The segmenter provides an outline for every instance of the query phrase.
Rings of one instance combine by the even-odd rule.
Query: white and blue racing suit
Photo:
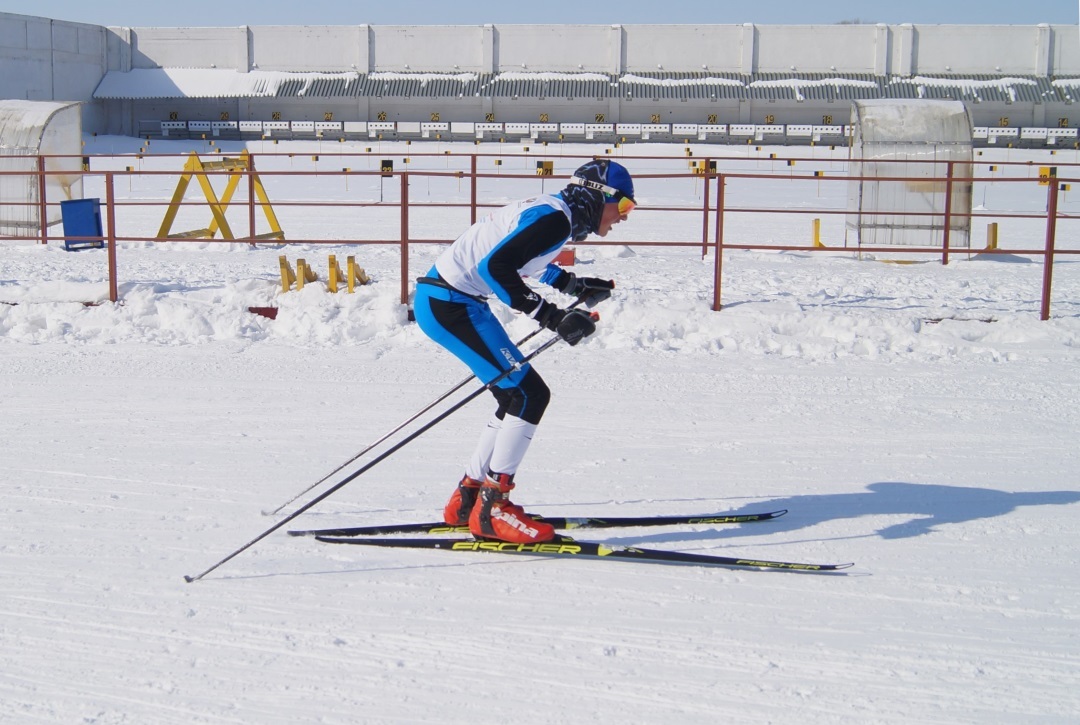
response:
[[[486,303],[492,293],[503,303],[534,318],[547,303],[521,279],[526,275],[550,286],[560,286],[569,275],[552,261],[571,236],[571,211],[560,195],[546,195],[521,201],[501,208],[470,227],[438,258],[426,277],[418,280],[414,302],[414,316],[422,331],[463,361],[484,384],[511,369],[523,357]],[[550,399],[549,388],[532,366],[527,364],[504,378],[491,389],[499,404],[465,470],[468,477],[482,481],[488,472],[515,474]]]

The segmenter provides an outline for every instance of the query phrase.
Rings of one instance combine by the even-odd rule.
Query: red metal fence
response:
[[[934,177],[851,177],[844,168],[830,172],[794,172],[795,164],[836,164],[838,159],[778,158],[772,155],[769,163],[784,162],[786,171],[753,172],[725,171],[725,166],[748,162],[745,156],[694,158],[692,171],[634,174],[640,192],[654,180],[691,179],[703,185],[700,205],[642,205],[635,213],[700,215],[700,239],[590,240],[583,244],[699,248],[702,256],[715,255],[712,310],[721,310],[724,250],[796,251],[817,254],[884,253],[894,256],[931,254],[947,265],[951,255],[972,253],[973,248],[950,246],[951,192],[956,184],[1016,185],[1046,185],[1046,208],[1038,211],[975,211],[963,215],[984,220],[1018,219],[1037,220],[1043,232],[1037,245],[1028,238],[1022,246],[979,249],[979,253],[1041,257],[1044,265],[1040,318],[1049,319],[1054,262],[1059,256],[1080,254],[1080,244],[1061,249],[1057,223],[1077,217],[1060,211],[1060,198],[1078,179],[1057,173],[1059,167],[1068,170],[1080,164],[1058,163],[1051,178],[1033,176],[1031,162],[964,162],[962,169],[975,169],[973,177],[956,176],[956,162],[927,161],[943,171]],[[732,194],[746,184],[787,189],[794,185],[849,183],[857,181],[908,181],[946,185],[945,212],[925,214],[939,219],[943,242],[938,246],[825,246],[813,243],[757,243],[735,240],[725,226],[740,215],[755,215],[755,219],[793,214],[815,219],[852,213],[846,208],[732,203]],[[537,174],[480,173],[480,161],[523,159],[526,164],[537,158],[535,154],[445,154],[412,154],[410,158],[443,158],[460,162],[457,170],[337,170],[297,171],[266,168],[271,160],[303,155],[250,153],[242,171],[206,170],[206,178],[241,173],[244,179],[247,234],[221,243],[260,244],[256,223],[263,205],[255,193],[257,180],[279,177],[330,178],[356,179],[379,177],[381,198],[383,179],[396,180],[399,198],[379,201],[273,199],[273,207],[302,207],[315,213],[336,207],[359,209],[366,207],[395,208],[399,210],[398,234],[391,238],[291,238],[275,244],[400,245],[401,302],[407,304],[411,279],[408,265],[411,246],[448,243],[463,227],[450,230],[447,238],[413,238],[409,224],[418,211],[431,208],[468,209],[468,222],[476,221],[481,209],[500,206],[502,201],[483,201],[477,185],[484,180],[536,180]],[[169,200],[119,198],[117,184],[137,178],[175,179],[180,169],[148,170],[129,165],[137,159],[167,160],[171,155],[138,154],[83,157],[83,176],[99,178],[103,186],[104,228],[101,237],[75,237],[70,240],[85,242],[101,241],[107,246],[109,299],[118,300],[117,243],[208,241],[201,239],[119,234],[117,230],[117,211],[146,206],[169,207]],[[422,180],[440,178],[468,182],[467,200],[422,202],[411,199],[410,187]],[[46,171],[46,157],[38,157],[35,173],[39,198],[34,202],[3,199],[2,204],[38,204],[42,221],[36,235],[9,238],[49,242],[48,207],[61,201],[46,198],[46,176],[56,172]],[[629,166],[687,164],[687,159],[668,156],[622,156],[617,159]],[[1009,166],[1028,175],[1009,178],[985,172]],[[556,156],[575,167],[585,156]],[[385,153],[334,156],[367,160]],[[207,202],[186,200],[183,206],[205,206]],[[548,178],[561,187],[558,176]],[[27,172],[0,172],[27,176]],[[888,216],[889,209],[873,213]]]

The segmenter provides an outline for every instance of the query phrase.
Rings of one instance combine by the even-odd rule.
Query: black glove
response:
[[[566,311],[561,309],[557,306],[545,300],[542,300],[537,310],[533,316],[540,326],[553,331],[557,330],[558,326],[566,315]]]
[[[560,309],[555,305],[543,300],[535,318],[540,325],[550,330],[557,332],[562,339],[572,346],[593,333],[596,329],[595,320],[591,314],[579,309],[567,310]]]
[[[597,317],[593,318],[594,313],[588,313],[579,309],[574,309],[565,313],[556,330],[559,336],[571,346],[578,344],[581,340],[595,332]]]
[[[605,299],[615,287],[614,281],[593,277],[579,277],[571,272],[567,272],[565,279],[558,288],[562,292],[577,297],[587,296],[591,298],[595,294],[601,294],[600,299]]]

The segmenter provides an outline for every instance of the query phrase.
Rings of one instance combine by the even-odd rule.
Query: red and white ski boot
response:
[[[483,482],[464,475],[444,509],[444,520],[446,524],[453,526],[463,526],[468,524],[470,514],[477,499],[477,495]]]
[[[521,507],[511,503],[508,494],[514,487],[513,474],[500,474],[490,473],[480,488],[478,497],[469,517],[468,523],[471,533],[478,538],[491,539],[513,543],[532,543],[548,541],[555,537],[554,527],[546,523],[534,520]]]

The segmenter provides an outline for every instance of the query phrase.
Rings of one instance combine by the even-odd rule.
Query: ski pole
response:
[[[184,579],[189,583],[199,580],[298,516],[330,496],[380,462],[388,457],[492,387],[521,368],[525,364],[553,345],[562,338],[556,335],[545,342],[513,366],[489,382],[478,388],[429,422],[336,484],[332,487],[275,524],[201,573],[194,576],[185,575]],[[597,313],[591,313],[594,319],[598,319]]]
[[[263,510],[263,514],[269,516],[275,515],[288,506],[311,491],[403,429],[455,393],[475,378],[473,374],[462,380],[435,400],[372,443],[317,481],[274,509],[269,511]],[[590,309],[611,295],[609,291],[601,290],[581,296],[566,308],[573,309],[583,303]],[[541,332],[544,328],[538,328],[514,344],[519,347]]]

